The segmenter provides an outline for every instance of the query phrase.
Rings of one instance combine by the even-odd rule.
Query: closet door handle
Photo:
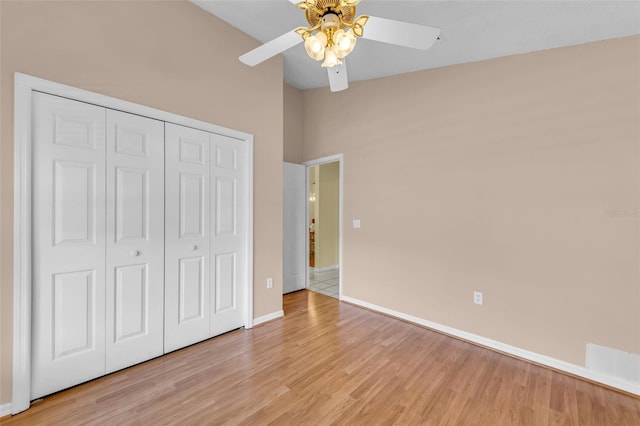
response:
[[[140,255],[140,251],[136,250],[132,250],[131,249],[130,254],[132,257],[136,257]]]
[[[189,246],[189,249],[192,251],[194,251],[198,249],[198,246],[196,245],[193,245]]]

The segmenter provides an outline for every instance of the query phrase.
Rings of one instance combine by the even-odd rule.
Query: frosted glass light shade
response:
[[[304,45],[307,53],[311,58],[317,61],[322,60],[325,55],[325,47],[327,43],[327,37],[323,32],[319,32],[314,35],[309,36],[305,41]]]
[[[350,28],[345,31],[341,29],[335,32],[333,38],[334,44],[336,47],[336,53],[339,58],[343,58],[353,51],[356,44],[356,37],[352,29]]]
[[[342,64],[336,52],[335,45],[325,50],[325,60],[322,65],[322,67],[332,67],[337,65]]]

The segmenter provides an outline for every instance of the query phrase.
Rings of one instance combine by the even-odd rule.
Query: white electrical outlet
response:
[[[271,289],[272,287],[273,289],[273,278],[267,278],[267,288]]]
[[[475,291],[474,294],[474,303],[477,304],[482,305],[483,303],[483,293],[481,292]]]

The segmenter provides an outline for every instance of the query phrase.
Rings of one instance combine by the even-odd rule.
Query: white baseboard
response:
[[[497,351],[508,354],[559,370],[596,382],[640,396],[640,385],[588,369],[584,367],[543,355],[470,333],[420,318],[400,312],[347,296],[342,296],[340,300],[356,305],[429,328]]]
[[[3,417],[11,414],[11,403],[8,403],[0,405],[0,417]]]
[[[280,310],[266,315],[255,318],[254,317],[253,325],[255,326],[284,316],[284,314],[283,310]]]
[[[314,268],[316,267],[311,267],[308,269],[312,272],[316,272],[316,273],[320,272],[324,272],[338,269],[339,267],[339,265],[329,265],[329,266]]]

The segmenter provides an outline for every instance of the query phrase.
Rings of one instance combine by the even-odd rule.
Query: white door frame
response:
[[[306,194],[305,213],[305,223],[308,219],[308,209],[310,193],[309,192],[309,171],[310,167],[323,164],[338,162],[339,164],[339,210],[338,214],[339,224],[339,248],[338,265],[339,273],[338,277],[339,293],[339,300],[342,300],[343,296],[343,223],[343,176],[344,154],[341,153],[308,161],[302,163],[307,169],[305,175],[305,190]],[[306,250],[306,260],[305,262],[306,268],[308,271],[309,247],[309,239],[306,238],[305,246]],[[308,272],[307,275],[307,281],[308,279]]]
[[[14,193],[13,306],[13,390],[11,408],[12,414],[16,414],[29,408],[31,391],[31,305],[32,265],[32,236],[31,232],[32,208],[31,200],[32,194],[31,162],[32,156],[31,124],[32,108],[32,91],[38,91],[125,112],[139,115],[231,137],[247,142],[247,186],[246,203],[248,210],[246,241],[248,253],[245,268],[248,277],[245,304],[245,328],[252,328],[254,319],[253,314],[253,135],[156,109],[20,73],[14,73]]]

